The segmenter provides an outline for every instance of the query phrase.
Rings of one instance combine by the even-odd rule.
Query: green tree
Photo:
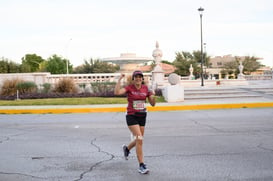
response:
[[[0,61],[0,73],[20,73],[20,64],[16,63],[12,61],[2,57]]]
[[[86,60],[84,60],[84,64],[81,65],[76,67],[75,69],[74,67],[73,73],[78,73],[82,74],[87,73],[93,73],[93,70],[91,64]],[[91,58],[90,62],[92,60]]]
[[[177,69],[175,71],[178,75],[185,76],[189,76],[190,74],[190,72],[189,70],[191,63],[194,70],[193,75],[194,73],[195,77],[199,77],[200,72],[200,68],[198,64],[198,62],[195,57],[193,53],[192,55],[190,52],[181,51],[183,52],[176,52],[176,57],[173,63],[173,64]]]
[[[45,65],[44,66],[46,71],[51,73],[52,74],[66,74],[67,72],[67,62],[68,64],[68,68],[69,72],[72,72],[73,68],[74,67],[70,64],[69,60],[68,60],[56,55],[54,55],[50,57],[47,60]]]
[[[119,70],[119,66],[107,63],[108,62],[103,62],[98,59],[92,59],[92,57],[89,61],[85,60],[83,65],[81,65],[77,67],[74,69],[74,73],[113,73]]]
[[[148,72],[152,71],[155,67],[156,65],[155,61],[151,61],[153,62],[150,64],[150,70],[146,71]],[[166,64],[167,64],[175,66],[174,65],[173,63],[168,61],[169,60],[162,60],[161,63]],[[146,64],[147,66],[147,63]]]
[[[172,65],[173,65],[173,63],[168,61],[169,60],[162,60],[161,63]]]
[[[235,56],[235,60],[233,61],[227,62],[223,65],[223,69],[221,71],[222,74],[237,74],[239,73],[239,69],[240,61],[242,61],[243,69],[243,73],[247,75],[248,75],[252,72],[256,72],[255,71],[263,66],[258,60],[259,60],[259,58],[252,56],[253,57],[247,56],[243,58],[238,56]]]
[[[248,75],[252,72],[256,72],[255,71],[263,66],[258,60],[260,59],[258,58],[253,56],[249,57],[251,56],[246,56],[243,61],[242,64],[244,66],[243,71],[244,74]],[[237,61],[239,61],[238,58]],[[239,67],[239,62],[238,65]]]
[[[221,69],[221,73],[226,75],[227,74],[231,74],[229,75],[233,74],[237,74],[238,72],[238,68],[239,64],[237,60],[233,60],[235,61],[226,62],[223,66],[222,71]]]
[[[192,55],[194,60],[198,62],[200,65],[201,63],[201,51],[193,51]],[[209,68],[210,66],[210,61],[209,63],[210,57],[205,53],[203,53],[203,66],[205,66]]]
[[[40,71],[42,62],[46,61],[42,58],[42,57],[35,54],[27,54],[22,58],[22,62],[21,66],[22,72],[35,72]]]

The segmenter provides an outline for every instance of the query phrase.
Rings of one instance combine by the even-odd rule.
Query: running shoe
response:
[[[140,165],[140,166],[138,170],[138,172],[142,174],[146,174],[149,173],[149,169],[147,168],[145,164],[144,164]]]
[[[129,157],[130,152],[127,146],[126,145],[122,145],[122,147],[124,155],[125,160],[128,160],[128,155]]]

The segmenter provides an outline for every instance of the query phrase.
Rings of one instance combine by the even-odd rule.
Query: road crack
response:
[[[218,132],[224,133],[224,131],[213,126],[208,124],[203,124],[197,121],[198,120],[190,119],[190,122],[191,120],[194,124],[209,128],[214,130]]]
[[[37,179],[46,180],[46,178],[39,177],[31,175],[21,173],[11,172],[1,172],[0,170],[0,176],[1,174],[4,175],[17,175],[27,177],[31,177],[33,179]]]
[[[227,156],[238,155],[245,154],[240,152],[235,152],[227,153],[223,152],[225,153],[204,153],[188,154],[164,154],[160,155],[144,156],[147,157],[151,158],[164,157],[201,157],[205,156],[209,157],[218,156]]]
[[[260,143],[257,147],[260,149],[267,151],[269,151],[273,152],[273,149],[269,148],[267,148],[261,144]]]
[[[98,162],[97,162],[91,166],[88,170],[83,172],[84,173],[81,173],[79,178],[73,181],[81,181],[79,180],[83,179],[84,175],[93,171],[93,169],[99,165],[101,165],[103,163],[113,160],[115,156],[112,154],[108,152],[102,150],[99,146],[95,144],[95,142],[97,139],[98,138],[94,138],[91,142],[91,145],[96,148],[99,153],[102,153],[110,157],[108,158],[110,159],[105,159]]]
[[[8,137],[4,137],[1,141],[0,139],[0,143],[2,143],[10,140],[10,138]]]

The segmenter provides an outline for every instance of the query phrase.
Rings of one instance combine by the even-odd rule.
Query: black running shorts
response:
[[[145,126],[146,122],[146,116],[142,116],[130,115],[126,115],[126,119],[128,127],[129,126],[136,125]]]

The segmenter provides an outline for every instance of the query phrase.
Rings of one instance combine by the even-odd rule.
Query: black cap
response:
[[[143,78],[143,75],[142,71],[136,70],[135,72],[134,70],[132,77],[135,77],[137,75],[141,75]]]

